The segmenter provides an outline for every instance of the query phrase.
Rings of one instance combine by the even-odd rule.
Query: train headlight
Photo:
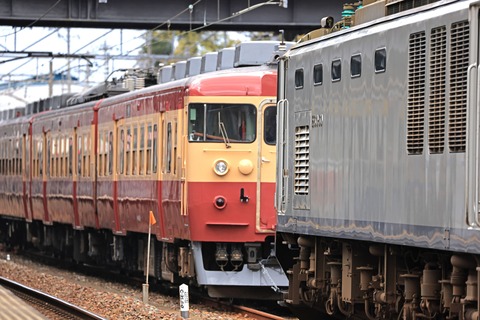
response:
[[[216,196],[214,199],[214,205],[217,209],[221,210],[225,208],[227,204],[227,201],[225,197],[221,196]]]
[[[214,171],[217,175],[221,176],[225,175],[228,171],[228,163],[224,160],[216,160],[214,164]]]
[[[253,170],[253,164],[250,160],[246,159],[244,159],[239,162],[238,170],[243,174],[246,175],[250,174]]]

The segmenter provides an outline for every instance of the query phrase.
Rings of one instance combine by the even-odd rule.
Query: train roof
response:
[[[322,43],[326,41],[337,42],[342,42],[345,37],[362,37],[366,35],[365,30],[369,33],[374,33],[396,28],[411,23],[427,19],[431,16],[436,16],[448,13],[452,11],[452,6],[458,5],[458,9],[468,9],[470,3],[476,2],[476,0],[442,0],[418,7],[392,14],[383,17],[334,32],[327,32],[318,37],[304,41],[300,41],[293,46],[285,53],[284,57],[286,57],[297,54],[306,50],[308,51],[316,47],[316,43]],[[340,38],[343,40],[338,40]]]

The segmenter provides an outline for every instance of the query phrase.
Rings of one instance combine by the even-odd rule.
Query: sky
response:
[[[30,28],[15,28],[7,26],[0,26],[0,81],[0,111],[21,106],[34,101],[48,97],[48,81],[38,81],[39,76],[47,79],[51,63],[54,74],[63,73],[64,77],[68,79],[68,70],[70,70],[70,79],[79,79],[78,83],[65,81],[56,82],[53,89],[53,95],[81,92],[87,88],[104,81],[114,71],[120,69],[139,68],[145,66],[139,64],[138,59],[145,56],[140,51],[145,42],[146,30],[113,29],[55,28],[34,27]],[[96,57],[87,59],[58,57],[28,57],[23,52],[30,52],[60,54],[93,55]],[[229,37],[233,38],[244,39],[243,35],[239,33],[229,32]],[[39,88],[39,82],[43,84],[44,88]]]
[[[83,59],[70,59],[71,76],[78,78],[83,81],[87,80],[93,82],[103,81],[110,72],[119,68],[133,68],[138,61],[119,57],[123,55],[132,57],[139,54],[140,48],[145,41],[144,37],[145,31],[139,30],[99,29],[88,29],[70,28],[70,32],[65,28],[43,28],[39,27],[25,28],[0,27],[0,50],[9,51],[51,52],[55,54],[82,54],[103,56],[102,59],[91,59],[92,66],[87,68],[88,62]],[[51,59],[54,73],[68,71],[68,58],[25,58],[12,61],[7,61],[18,57],[22,57],[26,55],[2,53],[0,57],[0,82],[24,79],[38,75],[48,74]],[[106,54],[114,58],[108,60],[103,59]]]

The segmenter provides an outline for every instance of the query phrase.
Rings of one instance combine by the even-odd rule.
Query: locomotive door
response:
[[[265,231],[270,233],[274,228],[276,224],[276,213],[273,205],[275,192],[276,156],[276,118],[277,110],[274,99],[266,99],[260,105],[260,114],[258,127],[259,143],[258,159],[257,167],[259,168],[257,182],[257,192],[256,213],[257,211],[256,228],[257,232]]]

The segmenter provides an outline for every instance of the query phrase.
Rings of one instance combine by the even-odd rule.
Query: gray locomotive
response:
[[[277,171],[276,205],[278,217],[278,255],[289,274],[289,289],[284,298],[285,303],[298,311],[303,320],[318,311],[326,317],[368,319],[479,319],[480,288],[477,284],[480,278],[480,124],[479,19],[480,1],[444,1],[393,0],[387,1],[367,1],[351,16],[334,25],[330,18],[321,20],[324,27],[307,35],[281,59],[279,65]]]

